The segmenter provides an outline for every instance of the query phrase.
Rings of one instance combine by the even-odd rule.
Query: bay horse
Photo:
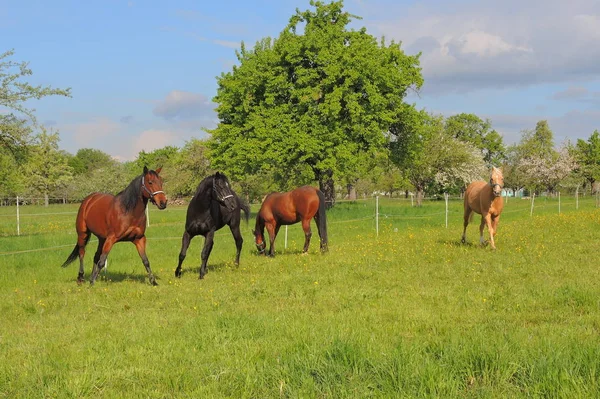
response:
[[[462,238],[462,244],[466,242],[466,230],[474,212],[482,215],[480,226],[480,244],[485,244],[483,232],[486,223],[490,234],[490,243],[492,249],[496,249],[494,238],[497,232],[497,228],[500,216],[504,205],[502,196],[503,182],[503,177],[502,170],[493,166],[489,183],[482,181],[472,182],[467,188],[464,198],[464,228]]]
[[[65,267],[79,257],[80,267],[77,281],[80,285],[84,280],[84,264],[85,248],[93,233],[98,239],[98,245],[94,258],[94,264],[90,282],[93,285],[100,271],[105,265],[108,254],[115,243],[125,241],[130,241],[135,245],[148,274],[149,280],[152,285],[157,285],[156,280],[151,270],[149,261],[145,253],[146,241],[145,233],[146,225],[146,216],[145,211],[149,200],[161,210],[167,208],[167,201],[166,194],[162,191],[163,181],[159,175],[161,168],[150,170],[144,165],[143,174],[134,178],[126,188],[116,195],[95,192],[85,198],[80,206],[76,220],[77,242],[74,249],[62,266]]]
[[[266,245],[264,235],[264,230],[266,226],[270,241],[269,256],[274,257],[274,242],[279,230],[282,225],[290,225],[301,222],[305,235],[303,253],[307,253],[312,235],[310,221],[314,216],[320,238],[320,250],[326,253],[328,244],[326,215],[325,210],[325,197],[321,191],[311,186],[302,186],[291,191],[282,193],[274,192],[267,195],[264,199],[256,218],[256,223],[254,231],[255,243],[260,254],[266,254]]]
[[[181,277],[182,271],[182,265],[192,238],[197,235],[205,236],[204,244],[201,254],[201,265],[199,277],[202,280],[207,272],[207,262],[213,247],[215,232],[228,224],[235,240],[237,250],[235,264],[239,266],[239,261],[243,240],[240,230],[241,210],[244,210],[246,222],[249,218],[250,207],[242,201],[232,189],[225,174],[218,172],[207,177],[201,181],[194,196],[188,206],[186,219],[185,230],[183,234],[178,266],[175,272],[175,277]]]

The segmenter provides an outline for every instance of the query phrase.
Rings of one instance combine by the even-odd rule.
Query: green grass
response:
[[[59,268],[75,244],[74,219],[77,206],[23,207],[23,214],[55,213],[47,216],[22,217],[22,236],[16,237],[10,209],[0,207],[0,397],[120,398],[213,397],[267,398],[462,397],[598,397],[600,393],[600,280],[597,256],[600,246],[600,212],[591,198],[581,199],[577,211],[573,199],[563,199],[559,216],[557,199],[537,199],[533,217],[529,217],[530,201],[510,199],[500,221],[496,252],[478,245],[478,218],[468,228],[468,244],[459,244],[462,228],[461,203],[452,200],[446,229],[443,201],[426,202],[422,208],[412,208],[407,201],[380,199],[379,237],[375,234],[374,200],[339,204],[328,213],[330,252],[319,254],[316,227],[308,256],[299,254],[304,240],[299,224],[288,228],[288,249],[284,249],[284,228],[277,239],[277,255],[274,259],[258,256],[252,241],[252,221],[242,228],[245,241],[239,269],[233,265],[235,246],[229,230],[218,231],[205,280],[197,280],[202,236],[192,241],[181,280],[174,277],[185,213],[182,207],[150,212],[148,256],[160,286],[149,287],[144,269],[133,244],[119,242],[110,254],[108,272],[93,287],[76,285],[77,267]],[[89,245],[85,275],[89,278],[94,242]],[[18,252],[50,247],[60,247],[36,252]]]

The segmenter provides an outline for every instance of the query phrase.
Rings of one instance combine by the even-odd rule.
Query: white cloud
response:
[[[555,100],[564,100],[581,99],[587,97],[590,93],[588,89],[584,87],[576,86],[571,86],[564,90],[555,93],[551,98]]]
[[[543,114],[537,115],[511,115],[507,114],[499,115],[484,115],[492,121],[493,128],[503,135],[505,144],[511,144],[518,143],[522,136],[522,131],[528,129],[534,129],[538,121],[543,120],[547,120],[550,128],[553,131],[555,144],[558,145],[569,139],[573,143],[580,139],[587,139],[596,130],[600,130],[600,110],[572,110],[556,116],[548,116]]]
[[[61,132],[70,133],[75,143],[80,147],[88,147],[95,146],[98,141],[105,141],[119,132],[120,127],[119,123],[113,121],[109,118],[103,117],[97,117],[88,122],[77,123],[60,125],[58,128]]]
[[[379,19],[367,19],[369,32],[391,39],[401,40],[406,51],[412,54],[422,52],[421,63],[425,80],[424,93],[464,92],[481,88],[521,87],[541,83],[559,83],[600,79],[600,48],[597,44],[600,37],[600,2],[593,0],[575,0],[567,2],[560,0],[483,0],[478,2],[456,1],[446,5],[435,2],[419,2],[409,8],[399,3],[392,4],[380,3],[380,9],[363,9],[367,14],[378,15]]]
[[[168,120],[177,120],[202,117],[214,117],[215,113],[213,109],[217,106],[201,94],[184,91],[172,90],[165,98],[156,105],[153,111],[154,115],[162,117]]]
[[[176,135],[170,131],[151,129],[142,132],[140,135],[133,139],[133,143],[131,149],[134,158],[141,151],[151,152],[151,151],[162,148],[166,146],[175,144],[178,139]]]

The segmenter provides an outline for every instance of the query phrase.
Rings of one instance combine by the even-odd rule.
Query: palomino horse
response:
[[[470,184],[467,188],[464,198],[464,228],[462,238],[463,244],[466,240],[466,232],[467,226],[474,212],[482,215],[480,227],[480,242],[483,246],[485,242],[483,233],[486,223],[490,234],[491,249],[496,249],[494,239],[495,234],[496,236],[498,222],[504,205],[502,196],[503,182],[503,175],[501,169],[493,167],[489,184],[483,181],[477,181]]]
[[[146,242],[145,232],[146,226],[146,216],[145,212],[148,201],[152,202],[161,210],[167,207],[167,199],[165,194],[162,190],[163,181],[159,175],[161,168],[154,171],[144,167],[142,175],[134,178],[124,190],[116,195],[101,193],[93,193],[86,197],[80,206],[76,221],[76,229],[78,236],[77,243],[74,249],[62,266],[65,267],[79,257],[80,267],[77,281],[80,285],[84,280],[84,265],[85,247],[93,233],[98,239],[98,247],[94,257],[94,264],[90,283],[93,285],[100,271],[105,265],[107,257],[112,247],[116,242],[129,241],[135,245],[145,267],[152,285],[157,285],[156,280],[151,270],[149,262],[145,252]]]
[[[231,188],[228,179],[224,174],[217,172],[215,174],[207,177],[201,181],[194,196],[188,206],[185,229],[182,239],[182,245],[179,257],[179,262],[175,273],[176,277],[181,277],[182,271],[182,265],[192,238],[197,235],[201,235],[205,237],[203,249],[201,255],[202,265],[201,263],[199,278],[203,279],[207,271],[207,262],[213,246],[213,239],[215,232],[228,224],[235,240],[237,250],[235,264],[239,266],[239,261],[243,240],[240,230],[241,209],[245,211],[246,221],[248,221],[250,209],[237,195]]]
[[[270,240],[269,256],[274,256],[274,242],[281,225],[289,225],[301,222],[305,235],[304,254],[308,251],[311,235],[310,221],[314,216],[320,238],[320,248],[322,252],[327,251],[328,240],[325,207],[325,197],[321,191],[311,186],[303,186],[289,192],[281,193],[272,193],[266,196],[257,215],[254,233],[257,247],[260,254],[265,253],[266,245],[264,237],[264,228],[267,228]]]

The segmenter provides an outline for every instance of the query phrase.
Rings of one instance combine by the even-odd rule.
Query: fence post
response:
[[[561,210],[561,199],[560,190],[558,193],[558,212],[560,216]]]
[[[378,205],[379,201],[379,197],[377,194],[376,199],[376,234],[378,238],[379,226],[379,221],[378,223],[379,216],[379,212]]]
[[[444,193],[445,199],[445,223],[447,229],[448,227],[448,193]]]
[[[150,226],[149,211],[148,203],[145,210],[147,221],[146,226],[148,227]]]
[[[285,228],[285,236],[284,245],[284,249],[287,249],[288,237],[288,225],[286,225]]]
[[[16,196],[16,201],[17,225],[17,235],[20,236],[20,220],[19,203],[19,196]]]
[[[531,207],[530,212],[530,216],[532,216],[534,207],[535,193],[532,193]]]

